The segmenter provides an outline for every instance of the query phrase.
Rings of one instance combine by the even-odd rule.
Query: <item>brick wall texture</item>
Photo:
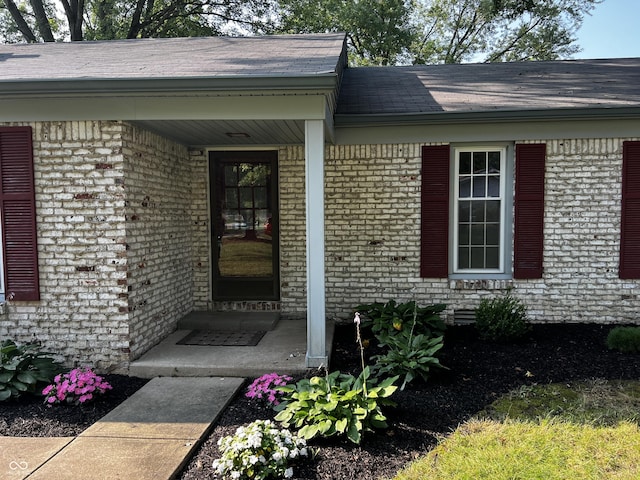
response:
[[[189,311],[217,308],[279,309],[284,317],[304,319],[306,304],[304,154],[302,145],[279,148],[280,248],[281,302],[227,304],[212,302],[210,291],[210,249],[207,152],[189,152],[187,148],[123,122],[33,122],[37,220],[41,292],[41,302],[9,302],[0,315],[0,335],[20,342],[40,340],[49,351],[59,353],[68,365],[89,364],[103,370],[123,368],[175,329],[176,322]],[[455,281],[419,278],[421,144],[327,146],[325,168],[327,317],[345,320],[357,304],[391,299],[446,304],[449,319],[457,309],[474,309],[482,298],[499,294],[508,287],[527,304],[533,322],[637,323],[640,282],[618,279],[622,149],[623,138],[607,139],[536,140],[547,144],[544,276],[541,280],[495,281]]]

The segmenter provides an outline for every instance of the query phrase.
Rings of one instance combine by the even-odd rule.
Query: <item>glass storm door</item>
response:
[[[277,151],[256,152],[209,152],[210,169],[213,267],[213,300],[279,300],[278,262],[277,167]]]

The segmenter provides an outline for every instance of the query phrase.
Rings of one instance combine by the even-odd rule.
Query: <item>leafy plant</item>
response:
[[[620,326],[612,329],[608,334],[606,343],[609,349],[616,350],[626,353],[636,353],[640,352],[640,327],[627,326],[629,327]]]
[[[360,444],[362,433],[377,428],[387,428],[386,417],[382,414],[381,406],[396,405],[388,398],[398,389],[393,384],[399,377],[387,378],[378,384],[372,379],[369,367],[365,367],[358,377],[336,371],[323,377],[317,376],[299,381],[295,386],[289,385],[278,388],[285,393],[283,402],[275,409],[280,412],[274,418],[286,427],[294,426],[299,429],[299,435],[307,440],[319,436],[327,437],[344,434],[353,443]]]
[[[308,455],[305,440],[297,437],[288,430],[275,428],[274,424],[269,420],[257,420],[246,426],[239,427],[233,436],[227,436],[220,439],[218,444],[223,456],[213,462],[213,467],[216,473],[224,478],[245,479],[289,478],[293,476],[293,468],[289,466],[289,462]]]
[[[405,386],[417,377],[422,378],[425,382],[434,368],[445,368],[435,355],[443,346],[443,337],[428,338],[424,335],[418,335],[407,338],[389,338],[388,351],[373,358],[375,362],[375,374],[380,375],[388,375],[393,374],[401,376],[404,380],[399,390],[404,390]]]
[[[113,387],[100,376],[96,374],[89,368],[78,368],[72,370],[68,373],[56,375],[52,383],[43,389],[42,393],[45,397],[45,403],[50,405],[62,403],[83,404],[92,400],[98,395],[104,394],[108,390]]]
[[[407,333],[413,328],[414,335],[423,335],[428,338],[443,336],[446,326],[440,314],[447,306],[440,304],[429,305],[425,307],[419,307],[415,301],[400,303],[391,300],[386,303],[376,303],[360,305],[356,310],[365,316],[362,326],[369,327],[381,343],[385,343],[388,337],[396,336],[401,332]]]
[[[277,405],[280,403],[279,398],[283,393],[276,388],[285,385],[292,380],[292,377],[285,375],[280,375],[276,373],[269,373],[255,379],[247,389],[245,396],[252,399],[256,398],[266,400],[269,404]]]
[[[526,306],[518,299],[511,296],[510,292],[503,296],[490,299],[483,299],[480,304],[475,310],[476,321],[475,326],[479,333],[481,339],[486,340],[500,342],[506,342],[518,340],[525,336],[531,329],[526,317]]]
[[[0,345],[0,401],[5,401],[11,398],[19,398],[23,393],[38,394],[43,386],[51,382],[55,375],[62,370],[62,366],[52,358],[48,356],[49,354],[40,350],[40,345],[36,343],[30,343],[19,346],[11,340],[5,340]]]

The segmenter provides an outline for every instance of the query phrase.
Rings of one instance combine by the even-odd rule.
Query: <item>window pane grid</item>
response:
[[[502,160],[502,151],[459,151],[457,156],[456,173],[458,177],[457,187],[457,261],[456,270],[498,270],[501,266],[501,236],[502,184],[501,180]]]

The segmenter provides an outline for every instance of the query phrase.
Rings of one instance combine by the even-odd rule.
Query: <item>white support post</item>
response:
[[[306,253],[307,275],[307,342],[306,365],[309,369],[327,365],[325,299],[325,254],[324,201],[324,122],[320,120],[306,120],[305,125],[305,165],[306,187]]]

